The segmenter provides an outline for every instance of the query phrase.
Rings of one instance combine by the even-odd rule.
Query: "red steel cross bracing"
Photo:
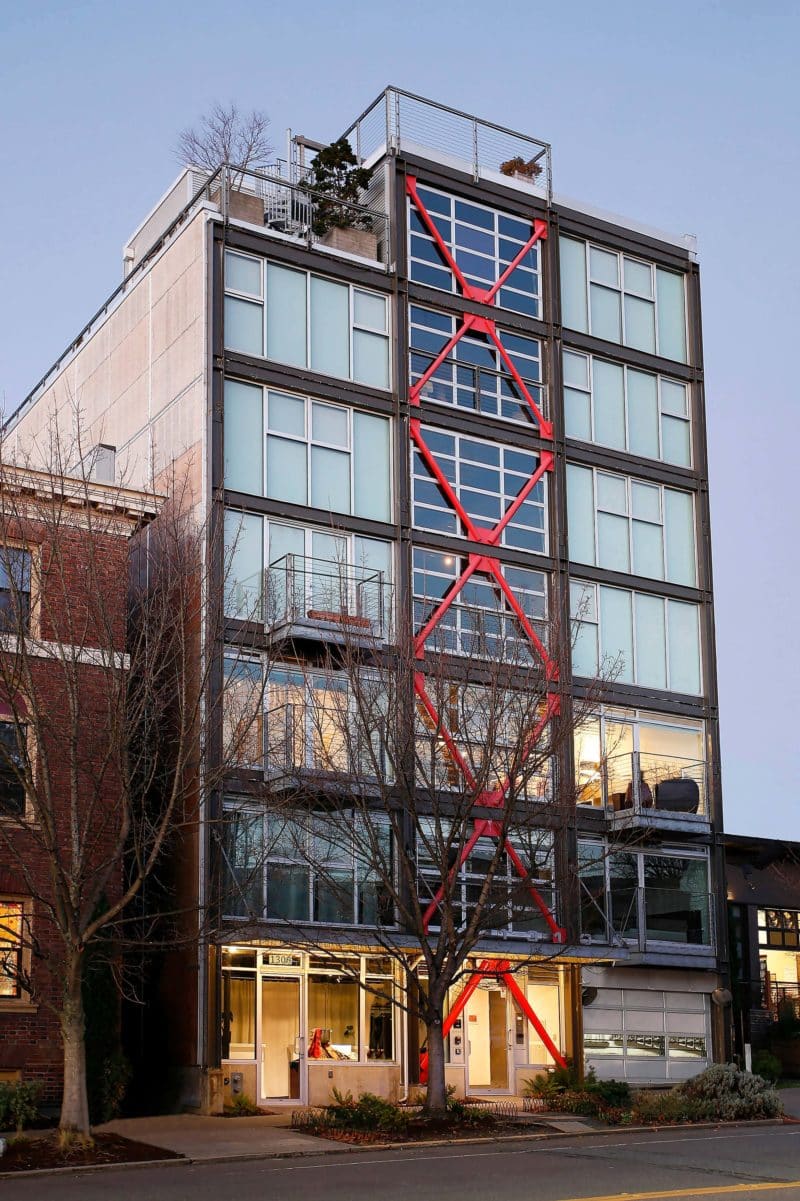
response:
[[[501,563],[493,555],[474,553],[468,555],[466,567],[414,637],[416,658],[423,660],[427,641],[474,574],[489,577],[500,600],[509,608],[542,664],[549,684],[558,681],[558,669],[504,576]],[[503,531],[546,472],[553,470],[554,456],[552,450],[540,450],[538,466],[496,524],[489,529],[473,521],[426,442],[425,433],[418,417],[411,417],[409,434],[416,448],[460,522],[466,538],[488,548],[498,548]],[[552,440],[553,424],[544,417],[502,343],[492,318],[467,313],[459,315],[457,328],[418,381],[410,389],[410,406],[419,409],[422,390],[467,332],[483,333],[492,342],[531,414],[542,439]],[[466,299],[493,306],[496,295],[531,248],[548,235],[545,222],[533,220],[531,236],[489,290],[478,289],[467,281],[419,195],[416,178],[408,175],[405,186],[415,208]],[[461,772],[468,787],[476,787],[474,775],[426,691],[423,671],[415,673],[415,689],[420,703],[444,743],[451,758]],[[423,915],[426,931],[445,894],[445,890],[482,836],[503,837],[503,822],[484,819],[475,819],[473,830],[447,880],[443,882]],[[520,874],[550,929],[553,942],[564,943],[566,935],[536,889],[511,842],[506,837],[504,846],[516,871]],[[531,754],[546,724],[559,712],[559,696],[548,691],[544,713],[526,740],[521,759],[523,764]],[[475,807],[503,809],[511,784],[508,775],[496,790],[480,792],[475,799]]]

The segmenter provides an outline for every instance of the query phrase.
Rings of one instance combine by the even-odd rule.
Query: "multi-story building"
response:
[[[726,973],[717,710],[699,279],[695,244],[553,194],[548,144],[390,88],[345,132],[360,163],[372,171],[353,230],[322,235],[314,200],[301,188],[306,139],[289,138],[289,161],[263,173],[185,171],[126,246],[124,283],[13,416],[10,429],[28,439],[70,395],[78,400],[95,443],[112,446],[136,482],[177,459],[189,466],[199,509],[224,508],[237,535],[227,603],[235,647],[237,605],[259,603],[266,575],[288,562],[301,585],[302,644],[334,636],[313,590],[332,570],[381,573],[384,603],[424,624],[448,594],[450,648],[466,650],[470,607],[504,623],[528,616],[573,615],[572,671],[561,679],[563,713],[603,673],[603,702],[553,769],[578,797],[558,837],[555,901],[568,941],[558,949],[506,931],[496,944],[506,959],[531,963],[517,978],[554,1045],[608,1075],[649,1083],[686,1078],[723,1051],[725,1021],[713,998]],[[330,971],[296,929],[321,917],[312,876],[276,853],[265,865],[257,901],[272,936],[231,918],[223,946],[202,947],[170,987],[171,1051],[197,1098],[201,1070],[218,1068],[260,1101],[322,1100],[332,1084],[397,1093],[418,1077],[415,1034],[392,1001],[393,969],[370,951],[369,916],[355,902],[342,935],[365,977],[385,975],[385,1004]],[[475,991],[449,1046],[448,1078],[463,1092],[518,1091],[523,1078],[553,1060],[502,977],[489,973]],[[304,1054],[321,1026],[339,1049],[336,1065]],[[200,897],[210,889],[209,849],[201,844],[194,860]],[[281,944],[273,929],[290,890],[294,926]],[[265,641],[284,613],[261,610]],[[319,705],[312,676],[305,676],[303,707]],[[480,582],[461,594],[470,570]]]

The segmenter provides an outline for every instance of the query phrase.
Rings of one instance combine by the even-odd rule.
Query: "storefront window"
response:
[[[359,1060],[359,982],[348,974],[333,974],[311,973],[308,980],[308,993],[309,1059],[324,1058],[346,1060]]]
[[[222,1057],[226,1059],[251,1059],[255,1057],[255,1014],[256,980],[255,974],[249,975],[230,972],[223,972],[223,1036]]]
[[[371,1060],[391,1060],[393,1056],[393,1013],[392,986],[390,981],[368,981],[365,996],[366,1001],[365,1028],[367,1044],[367,1058]]]

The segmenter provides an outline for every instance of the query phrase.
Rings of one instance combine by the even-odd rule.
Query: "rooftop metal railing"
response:
[[[389,85],[345,132],[360,162],[368,161],[382,151],[433,152],[434,157],[469,170],[475,179],[511,174],[513,160],[521,160],[530,174],[528,182],[550,200],[552,195],[551,147],[548,143]]]

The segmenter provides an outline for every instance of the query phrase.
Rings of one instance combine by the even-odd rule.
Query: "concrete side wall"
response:
[[[313,1105],[324,1105],[330,1103],[332,1088],[337,1088],[345,1093],[349,1091],[356,1097],[366,1091],[396,1102],[400,1095],[401,1072],[398,1064],[344,1064],[326,1060],[321,1063],[308,1065],[308,1104]]]
[[[192,457],[192,484],[199,499],[201,492],[206,406],[206,291],[205,214],[201,211],[176,237],[97,328],[17,424],[11,435],[16,453],[33,457],[35,464],[49,467],[49,432],[56,413],[61,441],[72,447],[78,422],[85,451],[101,441],[117,447],[117,483],[143,487],[161,474],[173,459]],[[75,405],[80,413],[76,423]]]

